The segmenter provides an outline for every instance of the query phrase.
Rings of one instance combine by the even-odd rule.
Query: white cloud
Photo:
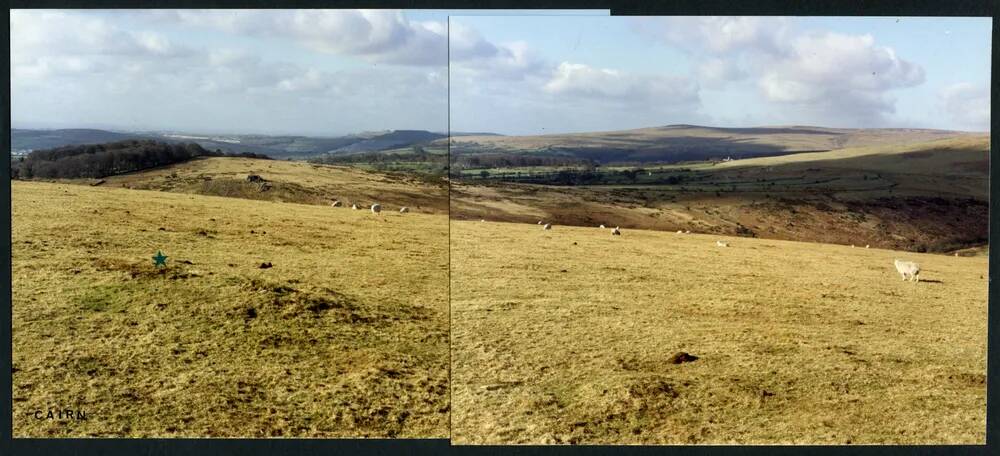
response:
[[[812,122],[874,126],[884,124],[895,111],[895,99],[890,95],[893,90],[916,86],[924,82],[925,75],[922,67],[898,56],[892,48],[878,45],[872,35],[858,35],[824,32],[803,32],[795,30],[788,18],[768,17],[674,17],[670,18],[633,18],[634,29],[641,34],[686,51],[695,59],[698,77],[706,88],[722,90],[728,83],[748,79],[754,81],[764,102],[774,103],[777,110],[789,113],[793,120],[804,118]]]
[[[173,43],[163,35],[149,31],[138,32],[122,30],[102,18],[45,10],[37,11],[11,10],[10,17],[11,41],[11,77],[13,83],[26,84],[38,83],[44,78],[115,69],[115,60],[125,58],[136,60],[149,59],[180,58],[192,55],[193,51],[189,48]]]
[[[399,10],[345,10],[185,10],[151,13],[156,20],[177,22],[189,26],[212,28],[230,33],[256,36],[268,38],[287,38],[311,49],[332,54],[354,56],[376,63],[407,65],[447,65],[447,31],[445,23],[432,21],[411,21]]]
[[[298,56],[297,63],[265,58],[253,48],[253,38],[225,36],[217,29],[241,30],[264,19],[238,14],[213,14],[206,17],[183,11],[187,21],[200,17],[214,28],[198,34],[179,34],[164,21],[177,21],[179,16],[133,12],[94,14],[87,12],[15,11],[11,11],[11,97],[13,121],[52,126],[115,125],[181,129],[334,134],[391,128],[446,130],[447,122],[447,78],[441,76],[444,67],[360,66],[337,71],[326,70],[320,62],[330,56],[316,52],[316,65]],[[384,56],[391,54],[392,33],[371,31],[367,46],[350,51]],[[222,35],[226,48],[209,47],[213,42],[198,41],[207,34]]]
[[[493,43],[485,39],[474,29],[452,20],[450,36],[450,67],[453,76],[479,79],[483,78],[519,80],[536,76],[543,76],[554,68],[554,65],[535,54],[526,42]]]
[[[876,45],[871,35],[848,35],[832,33],[800,35],[790,43],[788,55],[768,63],[759,73],[758,84],[765,99],[773,102],[795,104],[815,117],[843,122],[846,118],[861,125],[876,126],[884,123],[887,115],[895,113],[895,100],[887,94],[890,90],[915,86],[923,82],[925,77],[922,67],[898,57],[892,49]]]
[[[500,50],[495,45],[484,38],[473,28],[456,21],[453,21],[450,25],[449,48],[450,58],[452,62],[460,62],[480,58],[488,58],[496,56]]]
[[[989,130],[991,117],[990,108],[991,97],[989,87],[985,84],[975,84],[964,82],[951,85],[943,89],[939,95],[939,100],[946,114],[950,116],[952,120],[966,128],[977,130]]]
[[[714,54],[727,54],[749,51],[776,54],[782,53],[783,43],[789,32],[789,22],[787,18],[773,17],[717,17],[703,16],[693,17],[674,16],[653,18],[632,18],[632,22],[638,32],[654,39],[664,41],[673,46],[695,54],[709,53]]]
[[[562,131],[582,131],[590,129],[628,128],[672,123],[683,119],[687,121],[704,120],[701,110],[698,85],[690,78],[669,74],[642,74],[615,68],[602,68],[576,62],[552,62],[541,57],[525,42],[494,43],[482,37],[476,30],[453,19],[450,25],[450,68],[452,128],[458,131],[466,130],[540,133]]]
[[[617,70],[596,68],[587,65],[562,62],[555,70],[551,78],[543,87],[546,92],[559,96],[592,98],[621,103],[648,103],[672,105],[689,105],[698,103],[698,85],[686,78],[658,75],[638,75]]]
[[[296,75],[293,77],[281,80],[277,85],[280,90],[295,92],[317,92],[325,90],[329,88],[329,84],[323,74],[316,70],[310,69],[301,74]]]
[[[735,59],[713,58],[707,58],[698,64],[697,69],[697,73],[700,83],[707,87],[723,87],[726,83],[743,79],[749,76],[748,72],[743,69]]]

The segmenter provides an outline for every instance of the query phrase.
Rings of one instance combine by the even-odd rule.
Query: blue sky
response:
[[[123,130],[167,130],[207,133],[299,134],[329,136],[365,131],[400,129],[447,130],[447,16],[451,13],[470,11],[426,10],[315,10],[305,11],[283,10],[11,10],[11,89],[12,125],[16,128],[103,128]],[[605,11],[533,11],[529,14],[609,14]],[[517,11],[497,11],[490,14],[513,14]]]
[[[991,29],[990,18],[881,18],[675,17],[665,18],[603,17],[465,17],[452,15],[451,99],[452,129],[458,131],[494,131],[510,135],[621,129],[681,123],[739,126],[806,124],[841,127],[908,127],[977,130],[988,130]],[[508,52],[492,52],[494,47]]]

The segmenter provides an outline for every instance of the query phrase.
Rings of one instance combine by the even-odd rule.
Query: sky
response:
[[[679,124],[743,127],[778,125],[810,125],[850,128],[930,128],[975,131],[989,131],[991,35],[991,18],[829,17],[470,17],[450,16],[450,110],[452,131],[484,131],[519,135],[627,129]]]
[[[448,130],[448,15],[470,11],[448,10],[71,10],[12,10],[10,15],[11,47],[11,110],[13,128],[91,128],[249,134],[288,134],[326,136],[394,129],[418,129],[443,132]],[[529,14],[608,14],[608,10],[587,11],[533,11]],[[517,11],[494,11],[489,14],[508,15]]]

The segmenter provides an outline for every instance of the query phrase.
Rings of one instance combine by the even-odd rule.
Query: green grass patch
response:
[[[129,293],[126,286],[119,284],[113,284],[111,285],[98,285],[82,290],[82,292],[74,298],[75,303],[81,310],[89,312],[116,312],[124,310],[124,304],[127,300]]]

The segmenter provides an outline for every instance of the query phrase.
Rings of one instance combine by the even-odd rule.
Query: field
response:
[[[171,168],[109,179],[101,186],[12,181],[13,433],[14,437],[446,437],[449,431],[448,366],[447,219],[429,188],[355,171],[280,162],[209,159]],[[322,206],[270,200],[205,195],[219,189],[200,187],[200,173],[235,182],[231,188],[245,192],[239,173],[260,172],[281,194],[285,172]],[[366,211],[328,207],[330,197],[370,201],[378,196],[386,209],[380,218]],[[37,420],[31,413],[67,409],[86,412],[87,420]],[[155,267],[152,258],[159,249],[167,256],[166,267]],[[409,214],[397,213],[399,202],[420,208]],[[169,191],[131,190],[120,185],[160,189]]]
[[[633,230],[614,238],[605,229],[559,226],[545,233],[538,225],[471,221],[451,221],[452,439],[457,444],[977,444],[985,443],[987,256],[957,257],[812,243]],[[921,282],[903,282],[891,264],[894,258],[909,259],[922,264]],[[698,359],[675,364],[670,359],[682,351]],[[715,240],[729,240],[730,248],[716,247]]]
[[[324,165],[301,162],[239,158],[202,158],[174,165],[146,171],[109,177],[104,179],[103,187],[143,189],[305,204],[328,205],[334,200],[341,200],[346,206],[356,203],[360,206],[368,206],[375,202],[395,207],[406,206],[413,211],[439,214],[448,212],[448,188],[443,180],[428,181],[409,174],[394,174],[367,172],[351,167]],[[261,187],[245,180],[249,174],[259,175],[268,182],[268,188],[262,191]],[[88,183],[82,179],[72,183]]]
[[[448,171],[448,147],[429,147],[413,146],[415,147],[384,150],[375,152],[345,153],[333,155],[325,155],[313,158],[310,162],[348,166],[365,170],[412,173],[425,176],[430,179],[443,177]]]
[[[741,160],[716,164],[697,164],[651,168],[649,175],[639,175],[635,183],[621,181],[620,169],[613,169],[599,179],[605,185],[545,185],[465,180],[453,182],[451,192],[451,218],[456,219],[536,223],[539,219],[562,225],[595,226],[599,224],[665,231],[688,230],[695,232],[841,244],[854,244],[913,251],[950,252],[987,243],[989,136],[969,135],[961,137],[903,145],[873,146]]]
[[[794,152],[831,150],[847,148],[878,146],[897,146],[971,135],[965,132],[919,129],[845,129],[802,126],[787,126],[744,128],[723,128],[689,125],[671,125],[628,130],[527,136],[459,136],[450,139],[453,160],[464,156],[498,154],[559,155],[595,160],[602,163],[629,162],[674,162],[726,157],[741,158],[781,155]]]

